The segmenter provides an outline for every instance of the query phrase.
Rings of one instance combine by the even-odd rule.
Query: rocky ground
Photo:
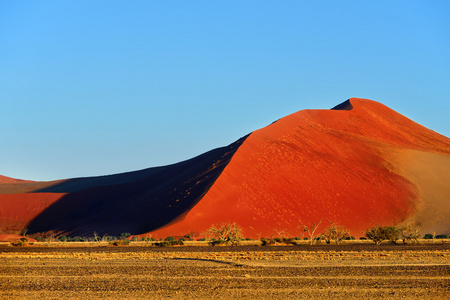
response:
[[[144,298],[161,299],[226,299],[230,298],[261,299],[403,299],[448,299],[450,291],[450,244],[384,245],[361,244],[336,246],[331,245],[262,247],[258,246],[224,247],[180,247],[162,248],[141,246],[108,247],[88,246],[77,247],[43,246],[22,247],[0,246],[0,299],[140,299]]]

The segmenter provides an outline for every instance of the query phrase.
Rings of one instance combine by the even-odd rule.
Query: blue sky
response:
[[[421,124],[446,136],[450,136],[450,5],[447,1],[0,1],[0,174],[21,179],[45,180],[109,174],[174,163],[231,143],[247,133],[265,126],[277,119],[303,109],[328,109],[351,97],[369,98],[381,102]]]

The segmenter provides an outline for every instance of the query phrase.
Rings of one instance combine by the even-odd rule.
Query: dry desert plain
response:
[[[13,247],[7,244],[0,245],[0,299],[228,299],[233,298],[258,299],[450,299],[450,244],[437,242],[408,245],[357,243],[342,245],[254,246],[187,246],[164,248],[147,246],[139,243],[118,247],[91,244],[55,245],[45,244],[22,247]]]

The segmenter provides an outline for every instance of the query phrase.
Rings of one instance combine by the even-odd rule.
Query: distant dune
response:
[[[303,110],[281,119],[264,128],[256,131],[226,147],[216,149],[189,160],[173,165],[107,176],[80,178],[48,182],[26,182],[0,176],[0,230],[4,232],[18,232],[26,226],[30,232],[52,231],[69,235],[116,234],[123,232],[138,234],[150,232],[156,237],[181,236],[191,233],[200,234],[213,224],[224,222],[235,222],[242,226],[247,237],[275,236],[281,233],[301,237],[300,222],[307,224],[323,220],[322,228],[326,227],[328,220],[339,223],[349,228],[354,236],[361,236],[364,230],[375,225],[399,224],[405,222],[420,224],[425,232],[450,233],[450,139],[422,126],[381,104],[371,100],[352,98],[329,110]]]

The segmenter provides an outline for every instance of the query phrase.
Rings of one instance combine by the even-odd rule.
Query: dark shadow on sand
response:
[[[69,193],[49,207],[28,224],[29,233],[52,231],[60,232],[70,236],[89,236],[95,232],[100,235],[106,234],[117,235],[123,232],[138,234],[154,230],[172,222],[186,213],[201,200],[220,175],[239,147],[247,137],[246,136],[226,147],[218,148],[186,161],[167,166],[107,176],[71,179],[56,185],[33,192],[48,192]]]

